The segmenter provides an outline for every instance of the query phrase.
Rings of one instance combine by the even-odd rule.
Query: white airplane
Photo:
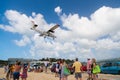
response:
[[[41,34],[38,36],[43,36],[44,38],[48,37],[52,37],[54,40],[56,37],[53,33],[56,31],[53,31],[61,25],[57,24],[51,28],[47,31],[41,31],[35,28],[39,26],[32,21],[33,25],[34,26],[30,29],[35,31]]]

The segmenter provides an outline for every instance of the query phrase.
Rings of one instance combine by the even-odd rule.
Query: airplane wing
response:
[[[60,26],[61,25],[57,24],[51,28],[47,31],[47,33],[51,32],[54,33],[54,30]]]

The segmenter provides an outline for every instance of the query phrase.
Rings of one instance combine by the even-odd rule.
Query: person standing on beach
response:
[[[60,58],[59,63],[59,73],[58,71],[59,76],[59,80],[61,80],[61,75],[62,65],[63,63],[61,62],[63,62]]]
[[[87,60],[87,71],[89,78],[88,76],[89,79],[92,78],[91,67],[91,61],[89,57]]]
[[[54,65],[56,65],[55,68],[55,77],[58,77],[59,76],[59,72],[60,62],[58,60],[57,63]]]
[[[92,76],[93,80],[98,80],[98,73],[100,72],[96,72],[95,74],[94,70],[98,64],[96,63],[96,59],[94,58],[92,58],[92,62],[91,66],[92,70]]]
[[[4,65],[4,73],[7,73],[8,69],[8,66],[6,65]]]
[[[10,69],[11,65],[9,63],[8,68],[8,70],[6,75],[6,79],[9,80],[10,73]]]
[[[78,61],[78,58],[76,58],[74,64],[73,62],[73,66],[71,67],[75,68],[75,76],[76,80],[79,80],[77,79],[82,80],[81,68],[82,66],[81,62]]]
[[[68,75],[64,73],[65,68],[67,68],[67,65],[64,59],[63,58],[61,65],[60,64],[61,68],[61,80],[67,80],[68,76]]]
[[[14,64],[11,64],[10,71],[10,78],[13,78],[13,74],[15,66],[14,68]]]
[[[22,79],[23,80],[27,80],[27,72],[30,66],[29,63],[27,64],[23,64],[23,68],[21,77]]]
[[[13,76],[13,80],[19,80],[20,73],[21,67],[21,62],[16,62],[14,69]]]
[[[45,67],[45,72],[47,72],[48,62],[46,62],[44,63]]]

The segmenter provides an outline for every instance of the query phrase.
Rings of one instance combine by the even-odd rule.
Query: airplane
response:
[[[30,29],[35,31],[41,34],[38,36],[43,36],[44,38],[48,37],[52,37],[53,39],[53,41],[56,37],[53,33],[56,31],[53,31],[61,25],[57,24],[51,28],[47,31],[42,31],[35,28],[39,26],[33,22],[35,21],[32,21],[33,25],[34,26]]]

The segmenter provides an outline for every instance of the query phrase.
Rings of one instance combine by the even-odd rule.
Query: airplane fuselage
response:
[[[58,28],[59,25],[57,24],[51,28],[47,31],[42,31],[35,28],[39,25],[36,24],[35,23],[31,29],[41,34],[38,36],[43,36],[44,38],[48,37],[52,37],[53,39],[57,37],[53,34],[55,29]],[[33,23],[34,23],[34,22],[33,21]]]
[[[57,37],[50,32],[49,33],[45,32],[42,32],[44,33],[40,34],[40,36],[44,36],[44,38],[48,37],[52,37],[53,39]]]

